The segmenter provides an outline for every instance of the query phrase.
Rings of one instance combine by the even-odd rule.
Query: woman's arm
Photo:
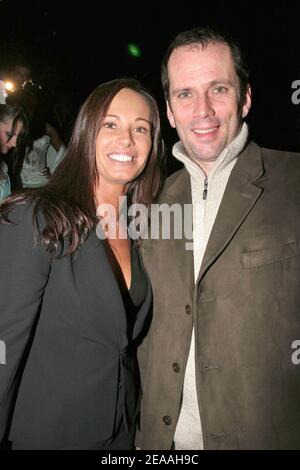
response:
[[[33,228],[32,209],[27,203],[15,207],[8,217],[15,223],[10,224],[0,223],[0,340],[5,347],[5,356],[0,363],[0,443],[4,435],[15,389],[16,372],[31,332],[33,324],[40,307],[43,295],[50,271],[51,259],[39,242],[35,245]]]
[[[59,134],[55,128],[50,124],[47,121],[45,126],[46,132],[46,134],[50,137],[51,141],[51,144],[58,153],[59,151],[59,150],[63,144],[63,142]]]

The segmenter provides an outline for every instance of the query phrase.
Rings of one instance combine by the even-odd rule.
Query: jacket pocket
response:
[[[299,255],[299,250],[297,241],[287,241],[280,244],[267,247],[263,249],[251,250],[252,249],[247,250],[242,253],[242,261],[244,269],[248,269],[265,265],[271,264],[285,260],[295,256]]]

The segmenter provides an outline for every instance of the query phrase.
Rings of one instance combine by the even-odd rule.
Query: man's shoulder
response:
[[[300,153],[289,151],[280,150],[260,147],[260,149],[266,173],[270,172],[275,174],[276,172],[283,177],[289,177],[289,174],[293,179],[294,175],[300,178]]]
[[[259,145],[253,141],[250,141],[245,148],[240,157],[240,164],[236,166],[239,171],[245,172],[245,171],[251,175],[260,173],[262,171],[264,175],[268,175],[274,177],[278,176],[280,178],[287,178],[295,176],[300,177],[300,153],[269,148],[264,147]]]
[[[260,147],[260,149],[263,155],[270,158],[276,158],[280,157],[281,158],[294,159],[294,160],[299,162],[300,160],[300,153],[298,152],[282,150],[272,149],[264,147]]]

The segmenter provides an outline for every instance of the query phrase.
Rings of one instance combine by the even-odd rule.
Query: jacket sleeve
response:
[[[9,216],[12,224],[0,223],[0,339],[1,343],[0,372],[0,443],[5,432],[15,390],[16,378],[16,372],[29,339],[33,324],[39,310],[50,270],[51,257],[34,237],[32,207],[27,204],[23,204],[15,207]]]

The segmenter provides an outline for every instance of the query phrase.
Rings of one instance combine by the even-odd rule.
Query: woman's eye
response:
[[[141,126],[142,127],[139,127],[135,128],[135,131],[141,133],[147,133],[150,131],[146,128]]]
[[[104,129],[105,128],[107,128],[111,129],[116,127],[116,124],[112,122],[107,122],[103,124]]]

